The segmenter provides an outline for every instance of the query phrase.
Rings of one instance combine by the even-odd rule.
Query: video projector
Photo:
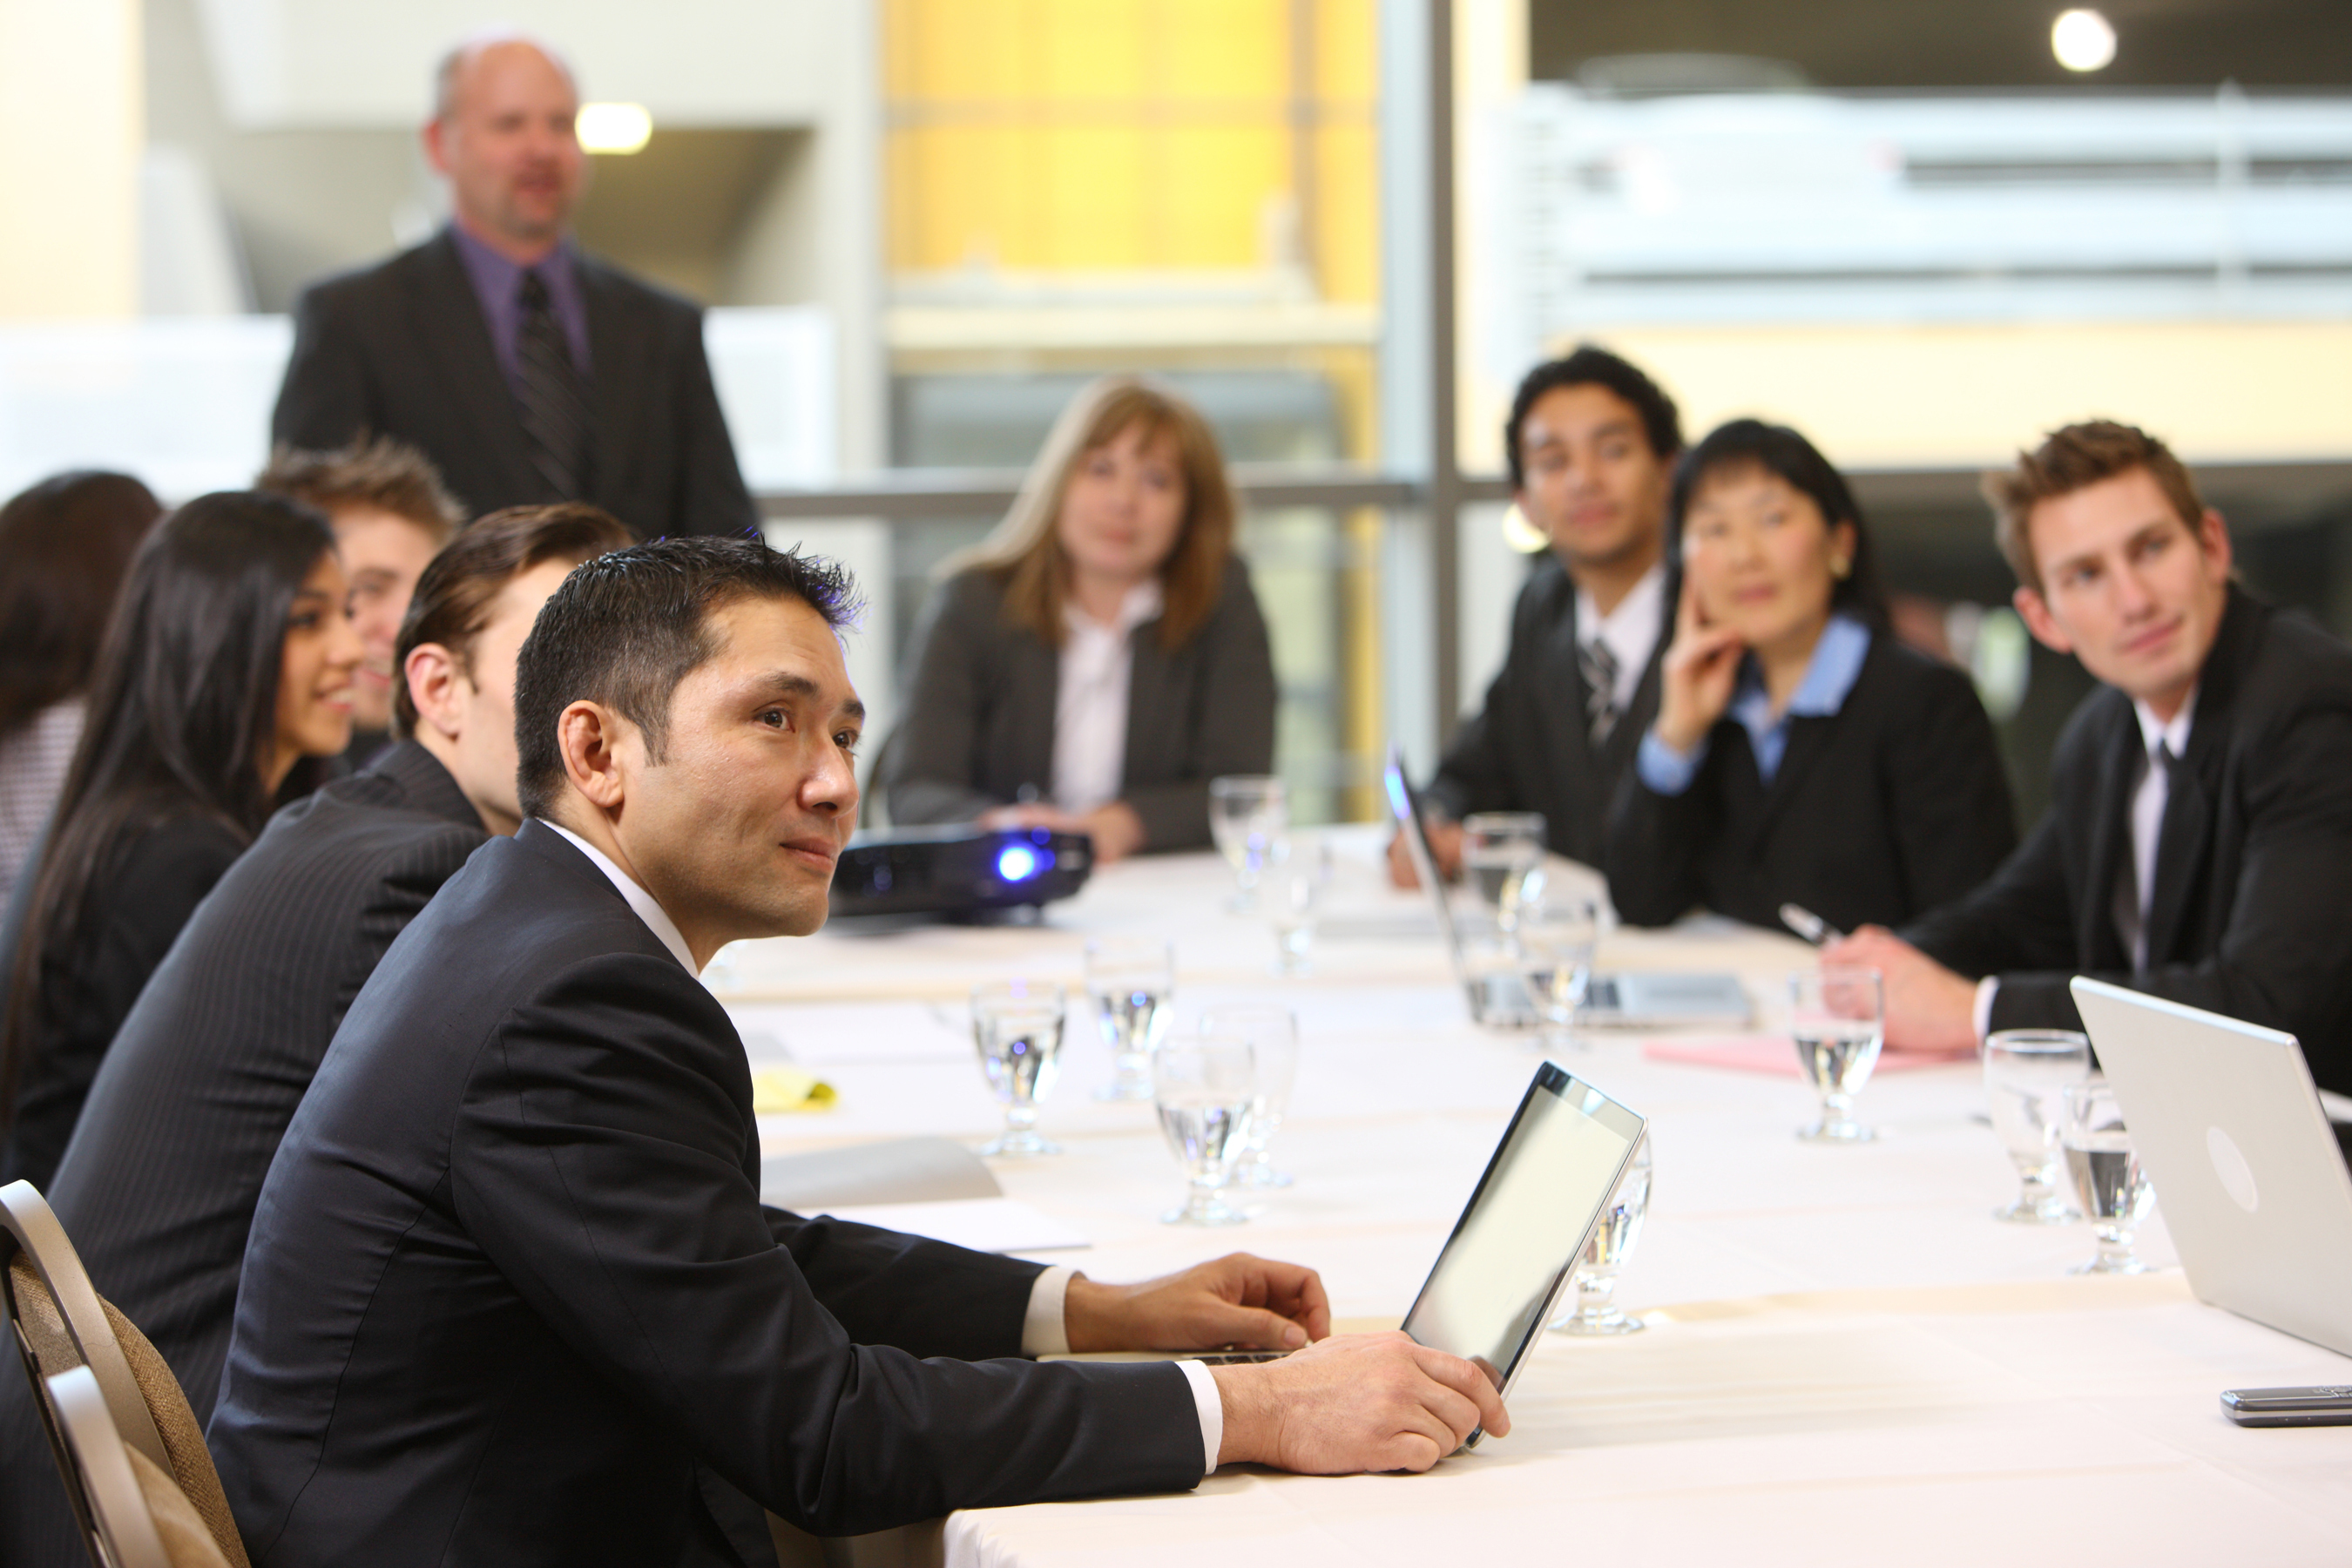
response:
[[[839,858],[830,892],[830,914],[835,919],[872,916],[929,916],[965,921],[984,920],[1002,912],[1026,910],[1034,914],[1047,902],[1074,895],[1087,881],[1092,865],[1092,843],[1087,835],[1036,828],[984,829],[967,825],[866,831],[856,836]]]

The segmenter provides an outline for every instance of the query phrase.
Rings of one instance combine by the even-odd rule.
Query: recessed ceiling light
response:
[[[648,142],[653,125],[647,109],[634,103],[593,102],[582,105],[575,120],[576,135],[584,152],[625,155],[639,152]]]
[[[2069,71],[2090,72],[2104,68],[2114,60],[2117,40],[2114,27],[2099,11],[2089,9],[2069,9],[2057,16],[2051,28],[2051,47],[2057,62]]]

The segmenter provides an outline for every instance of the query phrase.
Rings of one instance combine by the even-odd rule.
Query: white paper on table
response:
[[[1089,1238],[1025,1203],[1006,1196],[916,1203],[837,1205],[822,1211],[839,1218],[951,1243],[978,1252],[1018,1253],[1091,1247]]]

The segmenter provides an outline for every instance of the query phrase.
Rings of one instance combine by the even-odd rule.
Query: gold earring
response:
[[[1833,578],[1841,581],[1846,579],[1852,573],[1852,563],[1849,559],[1836,558],[1831,562],[1831,572]]]

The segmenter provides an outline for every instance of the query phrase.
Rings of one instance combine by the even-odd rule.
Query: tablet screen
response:
[[[1483,1363],[1500,1386],[1507,1386],[1526,1347],[1539,1330],[1557,1285],[1574,1262],[1646,1125],[1641,1117],[1549,1062],[1542,1065],[1402,1326],[1414,1341]]]

